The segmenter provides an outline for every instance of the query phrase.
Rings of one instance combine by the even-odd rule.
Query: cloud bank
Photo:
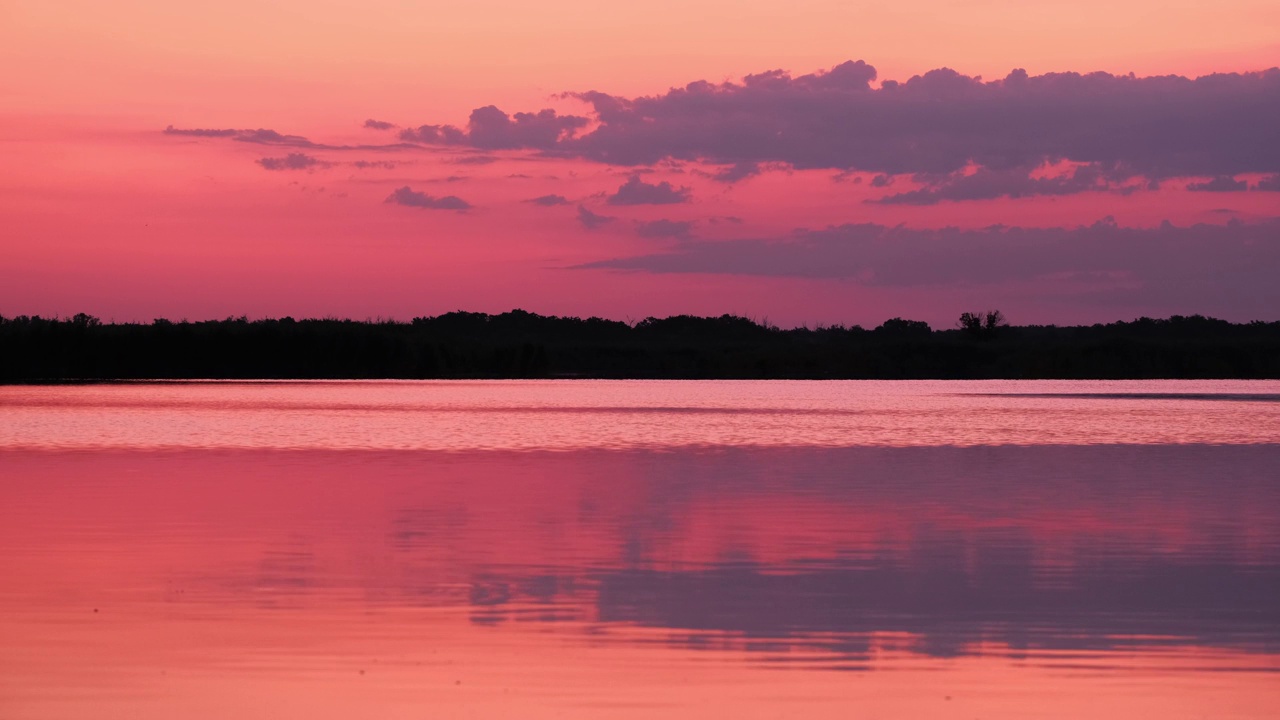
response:
[[[650,165],[667,159],[698,161],[724,166],[717,179],[731,183],[758,173],[763,162],[799,168],[922,176],[927,180],[923,193],[901,195],[889,202],[924,204],[946,200],[1111,190],[1128,178],[1227,177],[1252,173],[1280,174],[1280,143],[1274,123],[1280,115],[1280,69],[1199,77],[1056,73],[1032,76],[1020,69],[992,81],[940,68],[902,82],[887,80],[876,86],[877,70],[863,61],[848,61],[826,71],[797,76],[778,70],[747,76],[740,82],[694,82],[660,95],[629,98],[598,91],[565,94],[589,104],[593,116],[561,115],[552,110],[508,114],[491,105],[473,111],[468,126],[426,125],[400,133],[404,141],[494,149],[525,149],[625,166]],[[1072,175],[1056,179],[1035,178],[1033,170],[1064,161],[1085,166]],[[969,180],[974,166],[987,172]]]
[[[1071,228],[1028,228],[996,226],[983,229],[916,229],[869,224],[848,224],[817,230],[799,230],[787,237],[719,241],[687,240],[667,251],[599,261],[578,267],[662,273],[688,273],[837,280],[878,287],[981,286],[1014,283],[1074,283],[1187,304],[1230,300],[1237,306],[1273,315],[1280,302],[1280,283],[1274,282],[1274,269],[1280,266],[1280,219],[1251,224],[1173,226],[1168,223],[1152,228],[1121,227],[1109,218],[1090,225]]]
[[[861,60],[845,62],[828,70],[795,76],[779,69],[747,76],[737,82],[696,81],[659,95],[628,97],[597,90],[563,94],[590,106],[587,114],[560,114],[554,109],[509,113],[491,104],[473,110],[465,127],[428,123],[399,130],[400,143],[381,145],[328,145],[268,129],[166,128],[166,134],[314,150],[403,150],[432,145],[479,151],[521,150],[633,168],[668,161],[695,161],[719,167],[708,175],[719,182],[736,183],[775,167],[875,174],[871,187],[888,187],[898,176],[910,176],[917,187],[875,200],[887,204],[927,205],[945,202],[1097,192],[1128,193],[1173,177],[1204,180],[1188,184],[1191,191],[1241,191],[1251,189],[1241,175],[1266,175],[1252,190],[1270,190],[1280,182],[1280,138],[1274,124],[1280,113],[1280,67],[1251,73],[1218,73],[1197,78],[1064,72],[1032,76],[1020,69],[992,81],[942,67],[904,81],[878,80],[875,68]],[[648,192],[658,203],[688,201],[668,191],[663,197],[638,185],[625,187],[609,202],[624,205]],[[378,130],[394,130],[395,124],[369,118],[363,126]],[[493,155],[474,155],[455,160],[464,163],[491,162]],[[1045,169],[1066,166],[1065,174],[1046,174]]]

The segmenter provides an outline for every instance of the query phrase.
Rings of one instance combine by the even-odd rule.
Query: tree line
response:
[[[739,316],[699,317],[684,315],[627,323],[598,318],[556,317],[516,310],[500,314],[456,312],[404,322],[290,318],[250,320],[244,317],[199,322],[105,323],[87,314],[58,318],[0,316],[0,383],[155,379],[584,378],[632,378],[959,379],[1280,378],[1280,322],[1233,323],[1197,315],[1080,326],[1009,326],[1000,311],[962,314],[955,327],[935,330],[925,322],[894,318],[872,329],[841,325],[785,329]]]

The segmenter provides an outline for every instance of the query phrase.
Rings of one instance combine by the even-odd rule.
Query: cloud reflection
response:
[[[4,531],[15,551],[1,566],[47,610],[80,598],[113,597],[121,585],[173,608],[189,607],[231,632],[257,613],[320,613],[336,622],[413,608],[462,619],[469,642],[495,642],[478,635],[548,629],[574,642],[663,647],[672,652],[729,651],[745,662],[822,664],[846,669],[876,667],[885,650],[931,662],[953,658],[1096,659],[1207,651],[1248,654],[1272,665],[1280,650],[1280,487],[1273,481],[1280,445],[1014,446],[907,448],[731,448],[669,451],[478,452],[124,451],[69,453],[6,451],[6,468],[19,480],[3,489],[6,504],[17,509]],[[80,555],[42,552],[61,543],[59,532],[95,547],[93,575],[80,570]],[[395,633],[421,633],[410,618]],[[32,551],[57,562],[24,560]]]

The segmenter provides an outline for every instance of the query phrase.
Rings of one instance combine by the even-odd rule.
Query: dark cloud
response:
[[[608,197],[607,202],[612,205],[676,204],[687,202],[691,199],[691,190],[686,187],[675,188],[670,182],[665,181],[655,184],[646,183],[637,175],[633,175],[620,187],[616,193]]]
[[[422,192],[413,191],[408,185],[397,189],[386,198],[385,202],[411,207],[427,209],[456,210],[466,210],[472,207],[469,203],[459,197],[451,195],[440,197],[435,197]]]
[[[1139,295],[1156,296],[1185,308],[1220,306],[1225,303],[1273,316],[1280,305],[1280,283],[1274,282],[1274,268],[1280,267],[1280,219],[1253,224],[1173,226],[1167,223],[1154,228],[1125,228],[1108,219],[1088,226],[1064,228],[915,229],[868,224],[850,224],[812,231],[798,231],[789,237],[711,241],[687,240],[671,251],[601,261],[582,266],[659,273],[693,273],[845,280],[865,285],[893,287],[968,286],[1075,279],[1108,284]]]
[[[579,204],[577,219],[583,226],[589,230],[595,229],[606,224],[613,222],[616,218],[595,213],[583,206]]]
[[[487,165],[497,162],[500,158],[490,155],[468,155],[455,158],[449,161],[453,164],[464,165]]]
[[[666,219],[659,219],[652,221],[639,223],[636,228],[637,235],[648,238],[688,238],[694,223],[690,221],[674,221]]]
[[[527,148],[625,166],[651,165],[666,160],[696,160],[745,170],[759,163],[783,163],[793,167],[863,171],[888,176],[919,173],[954,174],[972,166],[1001,170],[1038,167],[1064,160],[1097,166],[1113,176],[1196,177],[1280,172],[1280,142],[1276,141],[1274,118],[1280,117],[1280,68],[1251,73],[1215,74],[1193,79],[1177,76],[1142,77],[1070,72],[1031,76],[1021,69],[989,82],[942,67],[903,82],[887,81],[875,88],[876,70],[862,61],[850,61],[823,72],[794,76],[779,70],[748,76],[738,83],[697,81],[656,96],[629,98],[596,91],[569,94],[592,105],[597,123],[586,132],[586,118],[544,112],[510,117],[493,107],[477,109],[466,131],[446,126],[430,126],[404,134],[406,140],[483,147]]]
[[[881,202],[911,204],[1094,191],[1127,192],[1142,186],[1156,189],[1163,178],[1194,178],[1193,189],[1240,189],[1236,176],[1260,174],[1269,176],[1255,187],[1266,190],[1280,182],[1280,144],[1276,139],[1274,118],[1280,117],[1280,68],[1199,77],[1056,73],[1032,76],[1020,69],[990,82],[942,67],[900,82],[887,79],[876,87],[877,70],[862,61],[849,61],[823,72],[794,76],[779,69],[748,76],[737,82],[697,81],[655,96],[625,97],[598,91],[565,94],[589,104],[590,115],[562,115],[551,109],[510,114],[492,105],[474,109],[465,127],[426,125],[400,130],[401,143],[386,145],[328,145],[268,129],[166,128],[166,134],[315,150],[400,150],[432,145],[487,151],[522,149],[559,157],[584,158],[637,171],[646,166],[698,162],[720,166],[710,177],[731,184],[773,167],[874,174],[873,187],[885,187],[897,177],[927,178],[924,186],[884,198]],[[628,205],[627,197],[661,196],[631,182],[610,203]],[[1083,168],[1064,176],[1043,176],[1043,171],[1065,162]],[[656,202],[682,202],[689,196],[663,182],[671,191]],[[463,163],[489,162],[492,155],[475,155]],[[391,123],[370,119],[365,127],[389,128]]]
[[[697,159],[726,163],[779,161],[801,168],[855,169],[890,174],[926,172],[955,173],[971,163],[997,169],[1032,166],[1059,159],[1107,165],[1154,177],[1271,172],[1280,169],[1280,143],[1275,143],[1272,119],[1280,114],[1280,69],[1248,74],[1211,75],[1197,79],[1062,73],[1031,77],[1019,70],[1000,80],[986,82],[943,68],[901,83],[887,81],[877,90],[870,86],[876,71],[865,63],[849,62],[823,73],[793,77],[778,71],[747,77],[741,84],[697,82],[660,96],[628,99],[596,92],[576,96],[592,104],[601,124],[589,134],[563,142],[566,150],[617,164],[649,164],[664,158]]]
[[[329,165],[314,157],[301,153],[290,153],[284,157],[265,157],[255,161],[265,169],[273,171],[296,170],[306,170]]]
[[[1247,182],[1242,180],[1238,181],[1234,177],[1223,175],[1204,182],[1191,183],[1187,185],[1187,191],[1204,192],[1230,192],[1245,191],[1249,188]]]
[[[717,181],[732,184],[756,175],[761,173],[762,169],[759,163],[751,162],[740,162],[724,168],[715,173],[710,177]]]
[[[563,196],[555,194],[550,194],[527,200],[526,202],[541,206],[556,206],[569,204],[569,200]]]
[[[527,148],[550,149],[588,124],[588,118],[577,116],[561,116],[550,108],[534,113],[518,112],[513,117],[493,106],[486,106],[472,111],[466,130],[447,125],[428,125],[402,130],[400,136],[402,140],[432,144],[463,145],[490,150]]]
[[[1253,186],[1253,190],[1260,191],[1275,191],[1280,192],[1280,174],[1276,174],[1264,178],[1260,180]]]
[[[401,130],[399,134],[400,139],[409,142],[446,145],[469,145],[467,133],[455,127],[447,125],[423,125],[417,128],[406,128]]]
[[[393,129],[398,126],[394,123],[372,119],[366,119],[363,124],[364,128],[383,131]]]
[[[1134,187],[1121,185],[1119,179],[1109,177],[1096,164],[1077,167],[1072,173],[1055,176],[1033,177],[1034,168],[1014,168],[1003,170],[980,168],[971,173],[962,172],[929,179],[925,187],[891,195],[870,202],[885,204],[931,205],[944,201],[980,200],[1004,197],[1014,198],[1050,195],[1065,195],[1093,190],[1097,191],[1108,190],[1130,193]],[[872,182],[873,186],[882,187],[875,182],[886,176],[877,176]]]
[[[301,136],[282,134],[276,131],[268,129],[257,129],[255,130],[245,130],[231,138],[235,141],[258,144],[314,148],[323,147]]]

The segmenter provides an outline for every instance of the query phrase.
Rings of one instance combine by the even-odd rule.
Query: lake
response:
[[[0,718],[677,718],[1271,718],[1280,716],[1280,381],[984,382],[580,381],[162,383],[0,388]]]

